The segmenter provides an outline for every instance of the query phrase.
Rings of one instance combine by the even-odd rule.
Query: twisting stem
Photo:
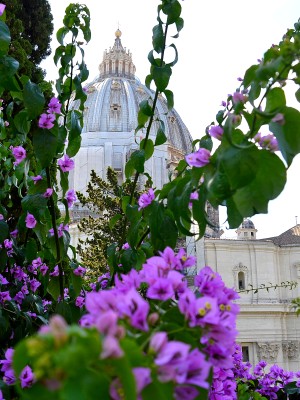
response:
[[[56,221],[55,205],[52,196],[50,196],[48,201],[48,205],[49,211],[51,215],[52,224],[54,235],[56,248],[56,252],[57,256],[56,259],[59,270],[59,282],[61,301],[65,300],[64,299],[64,295],[63,274],[63,270],[60,251],[59,239]],[[50,189],[52,186],[51,182],[50,169],[49,167],[46,167],[47,184]]]

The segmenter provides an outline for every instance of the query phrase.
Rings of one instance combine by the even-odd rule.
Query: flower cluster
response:
[[[263,149],[265,149],[269,150],[273,152],[278,151],[278,142],[276,138],[273,134],[269,134],[262,136],[262,135],[259,131],[254,137],[254,141],[260,145]]]
[[[16,379],[14,371],[12,367],[12,360],[14,352],[15,351],[11,348],[10,348],[6,350],[5,355],[5,359],[0,360],[0,365],[2,365],[1,370],[4,374],[3,381],[8,385],[16,384],[15,383],[17,379]],[[26,388],[32,386],[33,382],[34,384],[35,379],[34,375],[30,367],[27,365],[22,371],[19,377],[20,383],[22,388]],[[2,396],[2,393],[0,389],[0,396]],[[0,399],[2,398],[4,397],[0,397]]]
[[[44,113],[40,116],[38,124],[40,128],[47,129],[52,129],[54,125],[53,121],[54,122],[56,118],[55,114],[60,114],[61,110],[61,104],[57,98],[53,97],[48,104],[48,106],[47,113]]]
[[[224,368],[214,367],[213,374],[213,379],[209,395],[209,400],[215,400],[224,399],[237,400],[237,385],[250,382],[249,388],[253,391],[258,393],[266,398],[274,400],[281,397],[280,394],[284,393],[284,389],[287,384],[294,383],[294,386],[300,388],[300,371],[295,373],[286,371],[277,365],[273,365],[268,367],[267,363],[263,360],[253,367],[249,362],[243,362],[241,347],[236,343],[232,357],[233,363],[233,368]]]

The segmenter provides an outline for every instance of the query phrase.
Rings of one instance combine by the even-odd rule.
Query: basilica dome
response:
[[[81,148],[75,158],[75,170],[70,175],[70,186],[78,191],[85,192],[89,178],[90,171],[94,169],[99,176],[105,177],[107,167],[112,166],[120,176],[120,180],[124,179],[124,171],[126,162],[132,152],[138,148],[139,141],[145,136],[145,128],[135,133],[139,104],[144,100],[150,100],[154,98],[154,92],[141,83],[135,75],[136,68],[132,60],[132,53],[121,44],[121,32],[119,28],[115,33],[115,39],[113,47],[104,51],[103,58],[99,66],[99,75],[91,82],[86,85],[85,90],[87,94],[87,99],[85,103]],[[166,144],[155,147],[153,157],[146,162],[145,169],[153,178],[154,184],[159,189],[168,179],[168,168],[173,168],[184,155],[191,151],[193,139],[178,113],[175,109],[168,111],[166,100],[163,95],[159,95],[155,112],[155,116],[162,121],[165,127],[165,133],[168,139]],[[154,141],[160,123],[157,119],[151,126],[150,136]],[[71,102],[71,108],[75,109],[79,106],[78,101]]]

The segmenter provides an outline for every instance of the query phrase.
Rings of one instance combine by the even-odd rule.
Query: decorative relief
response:
[[[278,343],[257,343],[257,353],[259,360],[264,360],[273,362],[277,360],[278,353],[280,346]]]
[[[298,359],[300,347],[298,341],[283,341],[282,344],[283,353],[287,356],[288,359]]]

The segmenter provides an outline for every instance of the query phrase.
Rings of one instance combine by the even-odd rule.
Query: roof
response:
[[[279,235],[280,236],[270,237],[271,238],[258,239],[261,241],[271,241],[276,245],[280,247],[282,246],[299,245],[300,247],[300,224],[298,224],[293,227]]]

